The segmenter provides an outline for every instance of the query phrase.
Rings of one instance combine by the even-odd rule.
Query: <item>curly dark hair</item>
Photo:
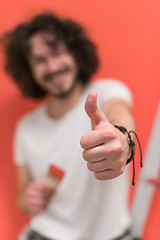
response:
[[[6,57],[5,68],[6,72],[10,75],[22,91],[23,95],[34,98],[42,98],[48,93],[38,85],[34,80],[27,58],[29,50],[29,39],[32,35],[36,33],[41,32],[52,34],[56,37],[56,40],[60,40],[64,42],[76,61],[79,71],[78,79],[85,85],[89,80],[91,76],[95,73],[97,69],[99,64],[95,45],[90,41],[86,35],[85,31],[81,25],[69,19],[61,19],[55,15],[51,13],[45,13],[37,16],[30,21],[20,25],[13,30],[9,32],[4,35],[5,53]]]

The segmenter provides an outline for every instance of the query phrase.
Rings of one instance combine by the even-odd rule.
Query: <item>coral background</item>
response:
[[[83,24],[86,28],[90,37],[98,45],[98,52],[101,62],[99,70],[92,80],[107,77],[114,77],[119,79],[128,85],[133,94],[134,100],[133,112],[137,126],[137,132],[141,141],[143,152],[145,153],[157,109],[160,96],[160,69],[159,65],[160,47],[160,1],[158,0],[98,0],[83,0],[79,1],[71,0],[62,0],[58,1],[54,0],[6,0],[0,3],[0,35],[11,29],[19,23],[28,19],[38,13],[50,10],[60,15],[72,18]],[[15,202],[16,190],[16,176],[15,167],[13,163],[13,157],[12,146],[14,130],[16,123],[21,116],[37,106],[38,102],[23,98],[17,88],[11,80],[5,73],[3,69],[3,53],[1,48],[0,55],[1,59],[0,70],[0,148],[1,148],[0,155],[0,223],[0,240],[16,240],[19,232],[28,221],[27,217],[17,209]],[[160,220],[160,190],[156,189],[149,214],[143,234],[143,240],[160,240],[159,224]],[[131,206],[133,200],[135,187],[131,187],[130,192],[129,203]],[[139,166],[139,162],[136,162],[136,181],[138,185],[138,178],[140,171]]]

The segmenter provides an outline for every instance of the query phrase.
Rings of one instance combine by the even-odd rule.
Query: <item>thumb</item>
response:
[[[97,93],[95,92],[90,92],[87,97],[85,105],[85,110],[90,119],[91,119],[92,123],[92,128],[94,129],[101,123],[108,122],[108,120],[104,113],[98,108],[97,103]]]

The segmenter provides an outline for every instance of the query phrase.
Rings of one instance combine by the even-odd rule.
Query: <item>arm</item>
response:
[[[27,187],[30,181],[31,182],[32,180],[31,175],[27,167],[27,166],[23,165],[25,166],[21,165],[23,166],[17,166],[16,172],[17,176],[17,191],[16,202],[19,208],[23,211],[28,212],[28,208],[25,200],[25,192]]]
[[[129,130],[134,130],[134,122],[128,106],[125,102],[119,99],[113,99],[104,104],[102,111],[97,106],[97,95],[95,92],[91,92],[88,96],[86,101],[85,108],[87,114],[91,120],[92,126],[92,131],[86,134],[82,137],[80,142],[83,149],[83,157],[87,162],[87,166],[90,171],[94,172],[96,178],[100,180],[106,180],[114,178],[120,176],[124,171],[129,154],[128,137],[116,128],[115,129],[114,125],[121,125],[125,127]]]
[[[104,112],[108,119],[111,124],[116,125],[120,125],[125,127],[128,131],[132,130],[135,131],[135,125],[133,117],[131,113],[131,110],[127,103],[123,100],[116,98],[118,99],[114,99],[110,100],[103,105],[102,110]]]

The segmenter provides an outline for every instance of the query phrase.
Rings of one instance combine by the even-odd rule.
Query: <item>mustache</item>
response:
[[[53,79],[58,76],[60,75],[68,72],[72,70],[71,69],[70,67],[66,67],[64,68],[59,70],[53,73],[54,72],[47,73],[43,76],[43,80],[47,80],[45,81]]]

